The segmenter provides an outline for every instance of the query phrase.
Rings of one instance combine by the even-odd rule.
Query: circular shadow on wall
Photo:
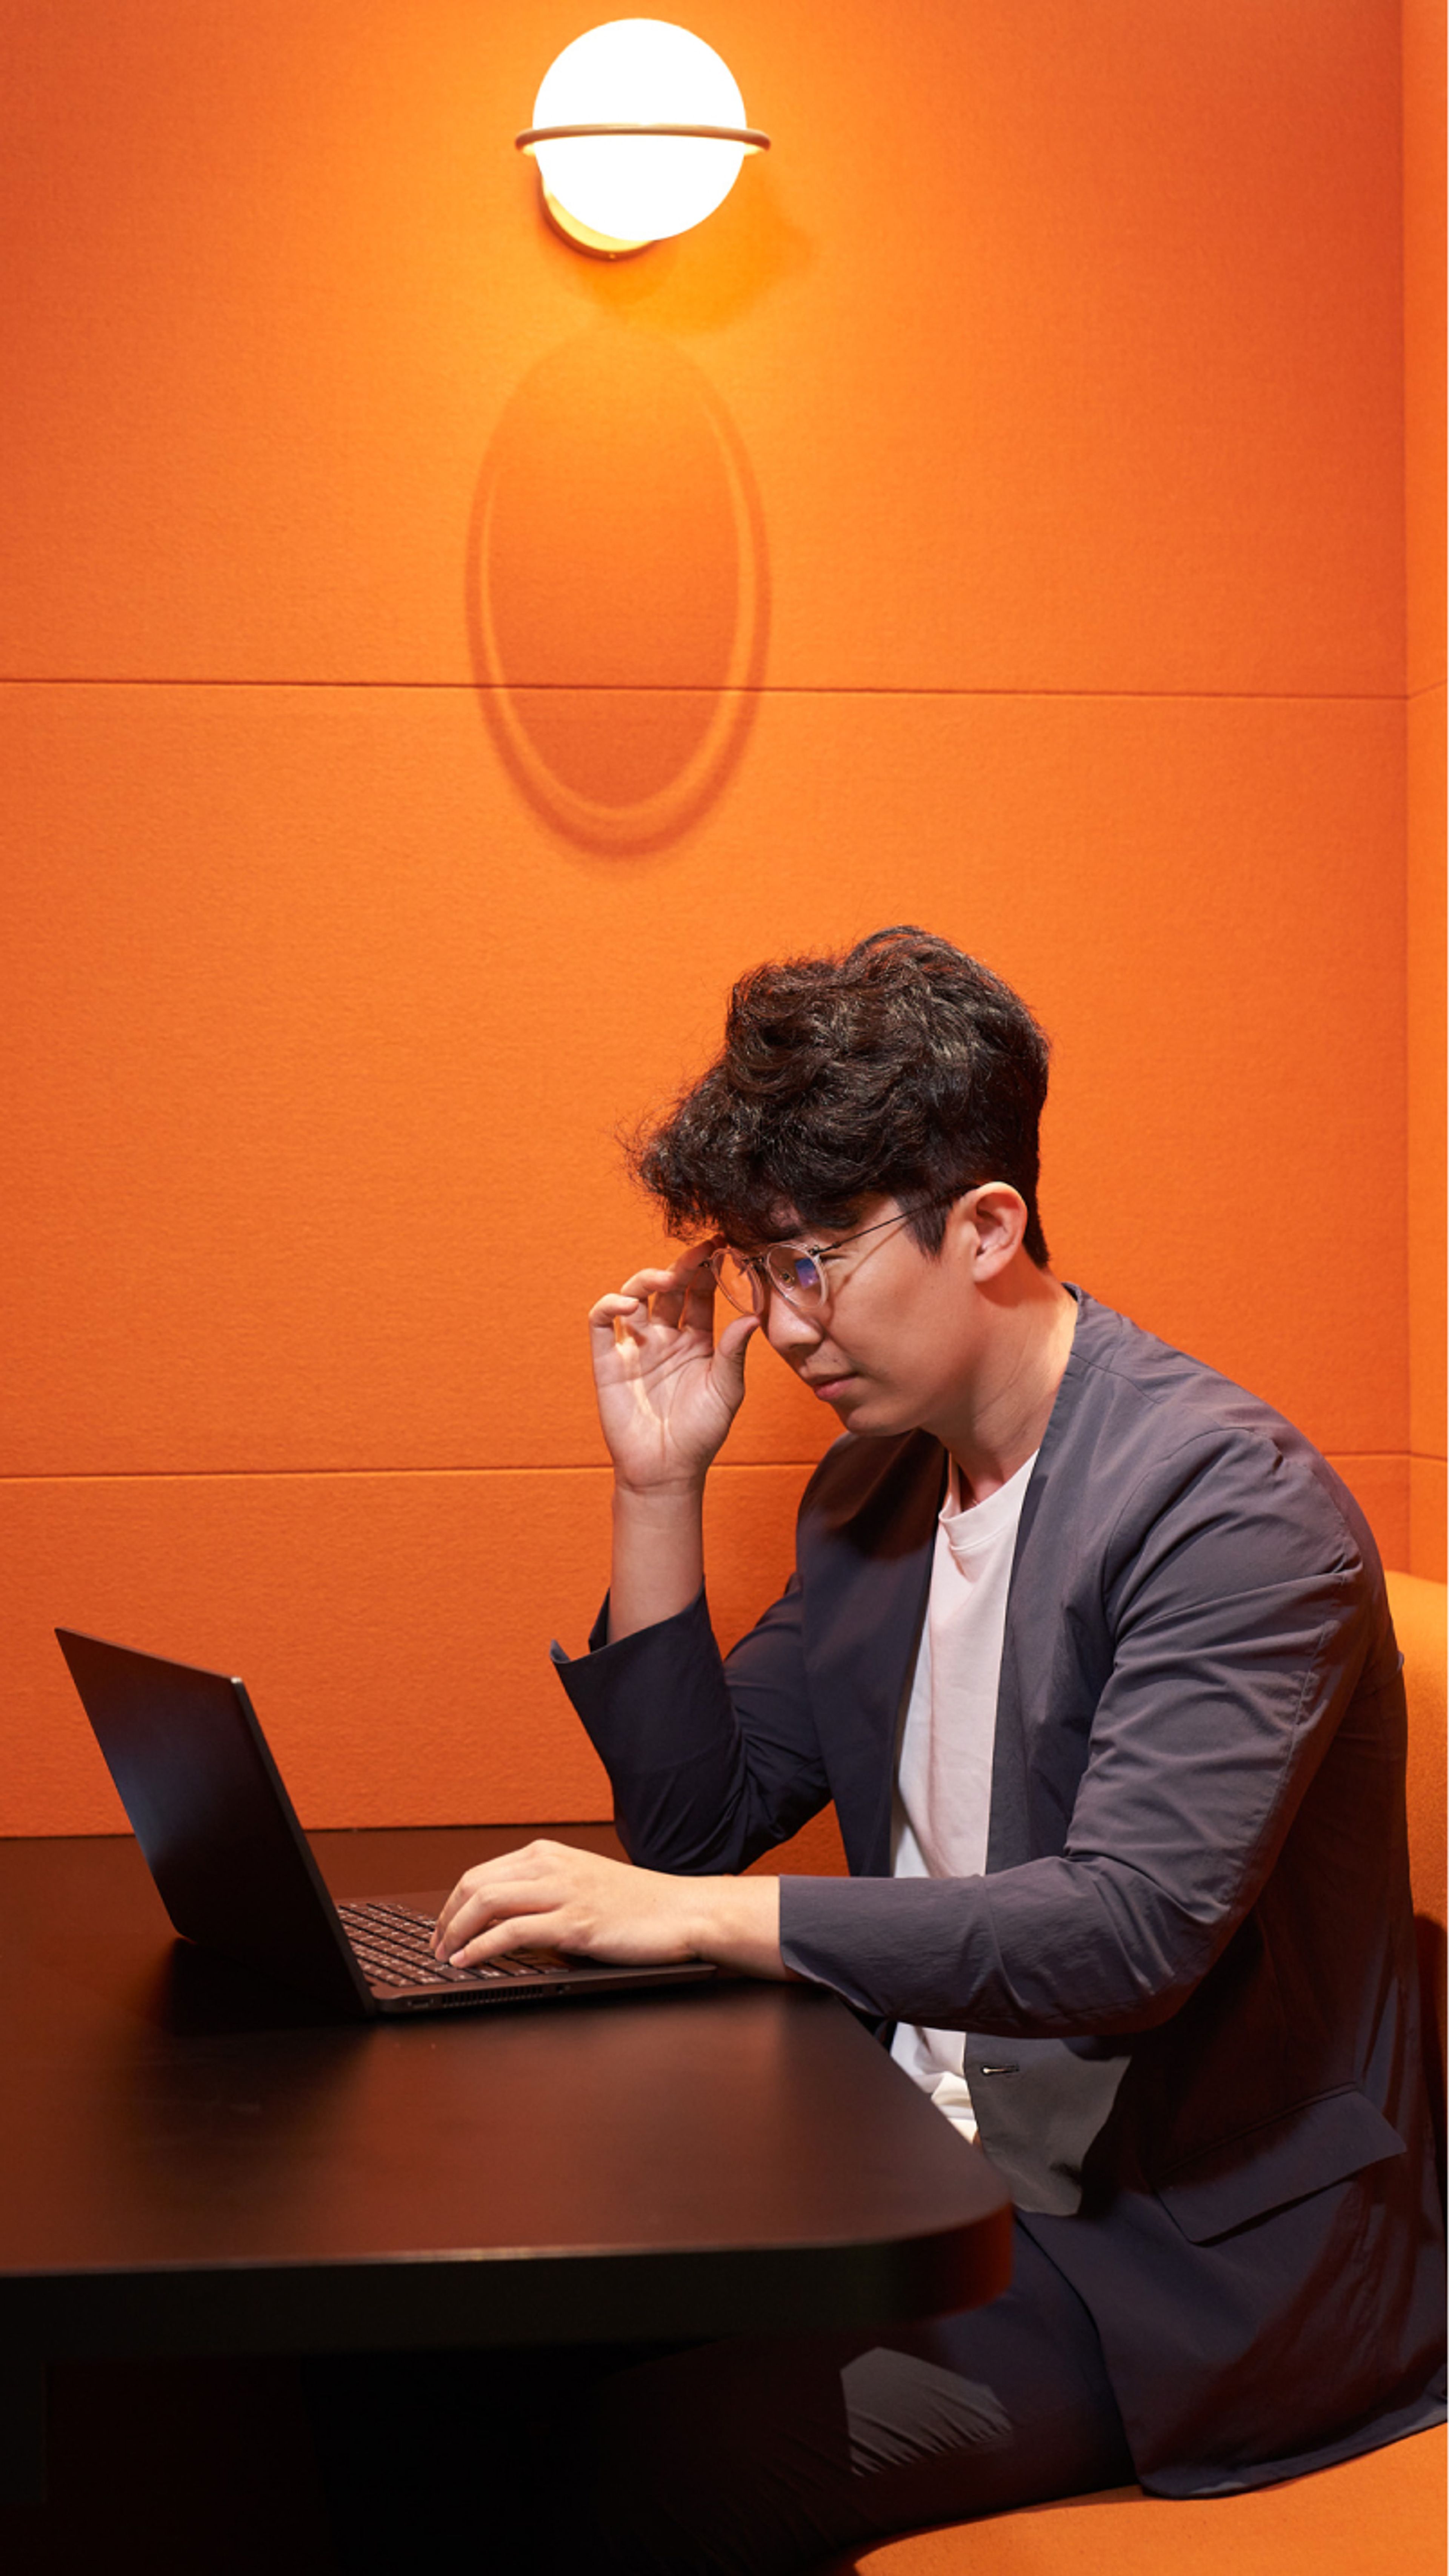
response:
[[[554,827],[593,852],[631,854],[664,848],[710,809],[740,759],[753,721],[768,635],[768,582],[762,518],[750,465],[729,413],[700,369],[664,339],[612,322],[584,333],[543,359],[520,384],[504,410],[480,475],[468,537],[467,600],[470,645],[482,710],[505,766],[524,797]]]

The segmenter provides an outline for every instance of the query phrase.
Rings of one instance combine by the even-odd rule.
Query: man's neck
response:
[[[1003,1292],[983,1299],[985,1329],[979,1366],[946,1417],[931,1426],[943,1440],[957,1468],[963,1503],[979,1503],[1001,1488],[1039,1449],[1070,1354],[1079,1310],[1076,1301],[1051,1275],[1027,1261]]]

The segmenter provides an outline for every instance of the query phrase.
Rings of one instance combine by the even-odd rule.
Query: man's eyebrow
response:
[[[828,1250],[834,1247],[821,1237],[840,1230],[828,1228],[810,1228],[802,1226],[778,1233],[762,1235],[752,1239],[755,1249],[753,1253],[744,1246],[728,1242],[726,1248],[746,1258],[757,1257],[764,1251],[785,1246],[797,1246],[803,1250]]]

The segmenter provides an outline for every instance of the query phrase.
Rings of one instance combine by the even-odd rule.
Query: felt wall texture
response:
[[[660,1240],[621,1171],[616,1135],[702,1064],[743,965],[915,918],[979,951],[1027,994],[1056,1043],[1043,1207],[1057,1268],[1282,1404],[1350,1477],[1392,1562],[1443,1572],[1443,1310],[1429,1209],[1443,1146],[1431,918],[1442,897],[1442,593],[1433,597],[1433,6],[1377,0],[1040,1],[713,1],[689,21],[725,55],[775,145],[700,232],[615,265],[587,262],[549,233],[513,138],[550,59],[586,22],[554,1],[139,4],[110,14],[60,0],[10,17],[0,98],[7,560],[0,637],[6,1368],[0,1403],[0,1831],[110,1831],[122,1820],[49,1632],[56,1620],[244,1672],[311,1825],[584,1817],[607,1812],[607,1789],[548,1669],[548,1636],[580,1650],[607,1566],[607,1479],[591,1401],[582,1313]],[[835,1424],[760,1350],[712,1502],[711,1589],[722,1633],[736,1632],[785,1578],[794,1494]]]
[[[1408,1081],[1410,1344],[1410,1548],[1417,1571],[1442,1577],[1445,1558],[1446,1341],[1445,1108],[1445,879],[1446,257],[1446,13],[1444,0],[1405,0],[1403,9],[1407,726]]]

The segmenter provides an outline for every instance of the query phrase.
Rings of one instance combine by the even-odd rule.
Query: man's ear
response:
[[[973,1274],[978,1286],[1000,1277],[1022,1245],[1028,1221],[1027,1206],[1020,1192],[1006,1182],[989,1182],[972,1192],[952,1210],[952,1216],[962,1218],[974,1236]]]

